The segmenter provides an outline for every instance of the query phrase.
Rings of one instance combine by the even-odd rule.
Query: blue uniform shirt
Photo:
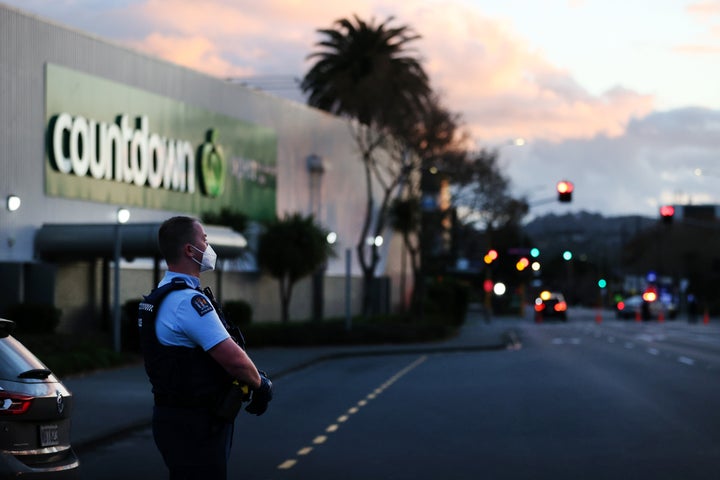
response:
[[[161,344],[171,346],[200,347],[206,351],[228,338],[229,334],[226,330],[208,298],[198,290],[200,283],[198,277],[168,271],[158,285],[159,286],[169,283],[176,278],[182,278],[191,288],[173,291],[168,294],[161,304],[156,317],[156,336]]]

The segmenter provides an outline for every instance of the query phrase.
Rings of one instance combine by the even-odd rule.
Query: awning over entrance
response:
[[[145,257],[154,258],[160,257],[157,241],[157,233],[161,223],[130,223],[124,224],[44,224],[37,232],[35,238],[35,255],[44,260],[67,260],[90,259],[102,257],[113,258],[116,242],[119,236],[121,247],[121,256],[128,259]],[[248,244],[244,236],[226,227],[203,225],[208,237],[208,241],[220,258],[236,258],[242,255]]]

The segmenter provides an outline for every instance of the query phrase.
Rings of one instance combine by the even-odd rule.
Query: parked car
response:
[[[32,353],[19,341],[11,335],[15,325],[12,321],[0,318],[0,432],[0,478],[55,479],[79,479],[79,461],[70,443],[70,427],[72,407],[72,395],[54,374]]]
[[[562,293],[548,291],[547,290],[541,292],[535,300],[535,305],[534,307],[536,314],[542,315],[543,319],[548,318],[557,318],[564,321],[567,321],[567,304]]]
[[[638,318],[645,320],[658,319],[661,313],[666,319],[675,319],[677,312],[675,304],[669,301],[664,301],[656,297],[652,300],[646,300],[640,295],[633,295],[621,301],[616,304],[616,314],[618,318],[625,319],[633,319]]]

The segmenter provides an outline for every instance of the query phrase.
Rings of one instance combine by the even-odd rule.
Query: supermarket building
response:
[[[346,121],[318,110],[194,71],[47,21],[0,4],[0,259],[0,312],[15,303],[51,303],[62,310],[61,332],[106,327],[116,303],[136,299],[150,290],[164,272],[155,241],[158,224],[173,215],[200,216],[229,209],[243,213],[255,224],[290,213],[314,214],[323,227],[337,233],[336,256],[328,264],[323,284],[325,317],[336,317],[360,311],[362,277],[355,252],[365,210],[364,171]],[[225,227],[207,225],[209,240],[220,257],[218,270],[203,275],[202,282],[212,287],[223,301],[246,300],[253,306],[255,321],[277,321],[281,317],[277,281],[259,272],[253,261],[240,255],[256,246],[257,234],[243,236]],[[388,231],[383,246],[383,260],[377,272],[387,286],[383,305],[391,311],[399,306],[401,240]],[[291,304],[291,318],[304,321],[312,316],[312,281],[308,278],[297,284]],[[128,223],[118,224],[118,211],[130,214]],[[121,257],[117,277],[114,258]],[[346,296],[346,280],[352,288]],[[349,268],[345,261],[351,251]]]

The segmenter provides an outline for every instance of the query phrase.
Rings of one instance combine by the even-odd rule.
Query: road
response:
[[[248,479],[577,479],[716,479],[720,468],[720,329],[713,325],[689,325],[683,321],[644,323],[608,319],[596,324],[593,311],[572,311],[568,324],[501,320],[518,329],[523,348],[509,351],[352,358],[322,363],[277,380],[275,397],[267,414],[259,418],[244,414],[238,419],[229,478]],[[140,430],[111,444],[80,453],[85,479],[164,478],[164,468],[152,442],[150,430]]]

